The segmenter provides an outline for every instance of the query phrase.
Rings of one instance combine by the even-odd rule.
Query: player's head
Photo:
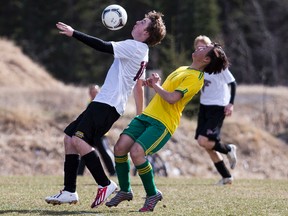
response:
[[[163,14],[159,12],[153,11],[148,12],[150,13],[145,14],[145,18],[147,18],[151,20],[151,21],[146,30],[149,34],[149,36],[146,40],[145,43],[150,46],[154,46],[160,43],[165,36],[166,34],[166,27],[164,22],[162,18],[163,16]]]
[[[204,46],[212,43],[212,42],[209,37],[208,37],[204,35],[200,35],[196,37],[194,41],[194,48],[197,49],[197,47],[202,46]]]
[[[89,95],[92,101],[94,99],[95,97],[99,92],[100,91],[100,87],[97,85],[89,85],[88,89]]]
[[[221,72],[221,71],[225,69],[229,66],[229,62],[227,57],[223,49],[220,44],[211,42],[213,43],[207,46],[211,46],[212,47],[210,51],[205,55],[210,58],[210,63],[205,66],[204,71],[210,74],[212,73],[216,74]]]
[[[227,68],[229,64],[227,57],[224,51],[220,45],[216,43],[211,43],[209,44],[204,46],[200,46],[196,48],[192,55],[193,60],[192,65],[193,67],[206,72],[210,74],[214,73],[215,74],[219,73],[223,70]]]

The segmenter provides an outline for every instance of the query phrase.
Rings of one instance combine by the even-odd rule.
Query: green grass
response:
[[[73,205],[49,205],[44,201],[44,197],[57,193],[62,187],[63,178],[59,176],[37,176],[33,177],[21,176],[0,176],[0,215],[76,215],[80,214],[89,215],[138,215],[142,214],[155,215],[203,215],[208,216],[231,215],[253,215],[257,216],[264,215],[288,215],[288,180],[236,180],[232,186],[216,186],[212,184],[218,179],[173,178],[156,178],[157,187],[163,192],[164,199],[156,206],[153,213],[139,213],[137,210],[143,206],[145,194],[139,177],[132,177],[132,185],[134,193],[134,199],[129,202],[123,202],[118,207],[110,208],[103,205],[96,209],[91,209],[90,205],[95,195],[96,189],[94,182],[90,176],[78,177],[78,192],[80,199],[80,203]],[[113,178],[117,183],[117,178]]]

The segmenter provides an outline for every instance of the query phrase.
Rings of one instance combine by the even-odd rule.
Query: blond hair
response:
[[[194,41],[194,48],[196,48],[196,45],[200,42],[205,43],[207,45],[212,43],[212,42],[209,37],[208,37],[204,35],[200,35],[196,37]]]

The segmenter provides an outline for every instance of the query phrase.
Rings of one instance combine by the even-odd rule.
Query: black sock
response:
[[[223,178],[227,178],[231,177],[231,175],[229,171],[226,167],[224,163],[224,161],[220,161],[216,163],[214,163],[214,164],[217,170]]]
[[[218,141],[216,141],[214,146],[213,149],[214,150],[221,153],[226,154],[231,150],[230,146],[227,144],[222,144]]]
[[[76,183],[78,167],[80,162],[79,155],[77,154],[67,154],[69,155],[65,155],[64,170],[64,189],[65,191],[74,192],[76,191]]]
[[[106,175],[101,163],[101,162],[95,150],[91,152],[82,156],[82,158],[85,162],[86,166],[94,178],[97,184],[102,186],[106,186],[110,184],[110,181]]]

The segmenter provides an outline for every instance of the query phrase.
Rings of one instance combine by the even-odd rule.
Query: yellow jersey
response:
[[[162,86],[162,88],[169,92],[178,91],[182,93],[182,98],[174,104],[171,104],[164,100],[157,92],[143,112],[146,115],[158,120],[163,123],[172,135],[174,133],[180,122],[180,119],[182,115],[182,112],[186,105],[199,91],[202,87],[204,82],[204,72],[189,68],[188,66],[181,66],[170,74],[165,81]]]

